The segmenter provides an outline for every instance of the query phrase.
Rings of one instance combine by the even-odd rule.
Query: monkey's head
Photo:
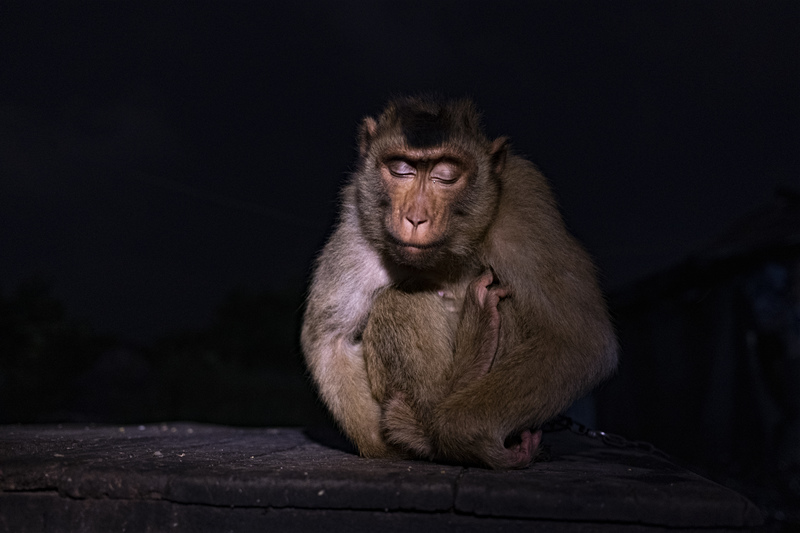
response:
[[[463,100],[442,102],[423,97],[411,97],[392,100],[378,118],[365,117],[359,132],[359,163],[355,175],[359,216],[362,232],[375,247],[396,263],[422,270],[440,269],[444,263],[455,264],[474,255],[490,224],[496,210],[507,150],[507,139],[488,140],[481,127],[480,118],[471,101]]]

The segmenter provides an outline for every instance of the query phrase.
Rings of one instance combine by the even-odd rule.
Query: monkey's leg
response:
[[[380,403],[382,410],[380,426],[383,438],[394,449],[408,456],[432,458],[432,449],[427,430],[430,409],[429,405],[438,403],[443,395],[452,362],[452,328],[446,314],[445,297],[431,292],[408,292],[388,287],[376,296],[370,316],[362,336],[366,364],[373,397]]]
[[[384,405],[384,410],[382,422],[382,427],[386,440],[389,444],[405,451],[415,458],[433,459],[435,455],[426,427],[422,424],[419,414],[411,405],[406,395],[401,392],[395,392]]]
[[[329,371],[325,373],[320,381],[321,396],[335,418],[358,449],[360,454],[365,457],[385,457],[394,455],[392,450],[388,449],[380,434],[380,425],[381,409],[371,393],[361,346],[352,344],[346,339],[339,338],[330,343],[333,348],[328,355],[326,364]]]

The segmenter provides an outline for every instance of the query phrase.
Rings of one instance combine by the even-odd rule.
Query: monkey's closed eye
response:
[[[410,177],[416,175],[416,169],[405,161],[401,160],[392,160],[394,161],[389,161],[386,165],[392,175],[398,177]]]
[[[458,169],[452,165],[445,162],[440,162],[431,170],[431,180],[445,184],[451,184],[458,180],[459,176]]]

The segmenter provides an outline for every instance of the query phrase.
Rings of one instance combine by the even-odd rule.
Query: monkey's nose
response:
[[[406,220],[412,224],[412,225],[415,229],[419,226],[428,222],[428,221],[425,217],[420,217],[406,216]]]

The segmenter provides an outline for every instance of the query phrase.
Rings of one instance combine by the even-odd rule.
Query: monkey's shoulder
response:
[[[515,216],[519,216],[517,211],[533,211],[533,208],[551,210],[556,208],[554,196],[549,183],[547,179],[534,163],[519,155],[509,154],[505,172],[501,176],[501,212],[505,208],[515,210]]]
[[[318,260],[310,289],[304,322],[311,325],[315,324],[328,330],[335,330],[345,335],[355,335],[361,329],[368,314],[374,294],[389,283],[388,275],[377,252],[346,224],[339,224],[325,246]]]
[[[337,227],[326,244],[318,260],[318,269],[329,272],[329,275],[336,278],[336,283],[344,283],[357,285],[370,292],[389,283],[389,279],[386,267],[378,251],[365,239],[356,226],[344,219]]]

